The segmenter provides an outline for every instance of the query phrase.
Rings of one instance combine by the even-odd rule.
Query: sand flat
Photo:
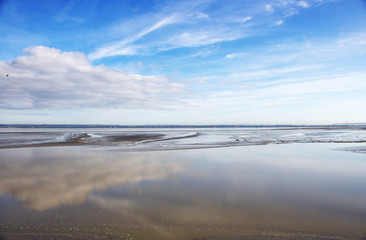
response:
[[[334,150],[341,148],[355,147],[355,143],[294,143],[195,149],[143,151],[118,151],[109,147],[90,147],[85,145],[0,149],[0,235],[2,239],[186,239],[366,239],[366,175],[365,154]]]

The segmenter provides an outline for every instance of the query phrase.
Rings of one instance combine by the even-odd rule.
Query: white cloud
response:
[[[237,54],[235,53],[230,53],[232,54],[228,54],[224,57],[227,59],[232,59],[236,58]]]
[[[273,6],[270,4],[266,4],[264,8],[265,10],[265,11],[269,12],[273,12],[274,10]]]
[[[271,116],[277,122],[291,122],[291,120],[278,118],[272,113],[280,113],[287,117],[293,114],[301,114],[305,107],[309,113],[314,114],[313,109],[307,109],[310,106],[317,106],[317,102],[325,105],[319,108],[325,112],[330,112],[325,106],[330,105],[334,107],[339,106],[336,112],[348,112],[349,108],[361,109],[366,99],[351,96],[356,95],[351,91],[360,91],[360,89],[366,89],[365,77],[366,73],[352,73],[347,74],[329,76],[322,74],[301,78],[297,78],[295,83],[292,79],[287,79],[287,82],[275,82],[271,85],[264,86],[260,86],[260,83],[249,86],[239,86],[230,89],[207,93],[199,99],[191,99],[190,104],[192,107],[191,113],[197,115],[202,114],[201,118],[211,122],[210,116],[216,121],[225,121],[225,119],[230,119],[230,121],[246,122],[250,121],[254,122],[271,123],[267,118],[258,118],[250,114]],[[366,116],[362,111],[353,112],[354,117]],[[315,115],[309,115],[307,120],[312,119],[315,123],[319,116]],[[354,103],[354,105],[346,106],[342,103],[346,100]],[[338,121],[329,117],[327,122]],[[291,112],[282,112],[283,108],[287,109]],[[242,116],[238,121],[237,116]],[[336,92],[337,97],[333,98]],[[338,119],[342,116],[337,116]],[[299,119],[297,121],[304,121]]]
[[[165,26],[177,22],[177,17],[175,15],[171,15],[154,24],[154,25],[138,34],[135,38],[136,38],[136,40],[141,38],[142,37],[149,33]],[[135,40],[134,38],[133,41],[135,41]]]
[[[120,55],[132,55],[136,54],[136,47],[129,46],[130,43],[137,41],[142,38],[146,35],[163,27],[177,22],[180,20],[176,15],[171,15],[166,17],[144,30],[132,36],[121,41],[110,43],[98,49],[91,53],[88,57],[93,60],[111,56]]]
[[[285,106],[293,112],[299,111],[298,104],[304,106],[318,102],[335,106],[346,101],[355,103],[355,105],[337,109],[338,112],[347,112],[351,108],[361,108],[366,99],[361,96],[366,87],[366,73],[363,67],[364,59],[366,52],[362,46],[366,44],[363,31],[341,36],[337,39],[330,37],[326,39],[307,39],[302,42],[290,40],[276,44],[272,44],[245,52],[236,52],[228,54],[224,57],[230,60],[230,64],[222,60],[224,67],[215,69],[212,73],[206,73],[206,76],[216,76],[208,82],[217,86],[214,90],[205,94],[201,99],[191,99],[190,104],[198,109],[212,109],[212,114],[216,116],[218,111],[234,113],[250,109],[254,112],[261,112],[261,107],[275,110]],[[351,115],[358,119],[366,114],[355,112]],[[214,74],[219,71],[219,76]],[[329,116],[329,122],[333,121]],[[318,118],[314,114],[314,119]]]
[[[334,1],[332,0],[306,0],[308,1],[302,0],[272,0],[272,1],[264,6],[264,12],[267,14],[275,14],[279,16],[286,17],[288,18],[299,13],[299,11],[300,11],[306,8],[315,7],[321,4],[323,4],[327,2]]]
[[[81,107],[94,108],[116,108],[120,107],[135,108],[148,108],[160,106],[172,101],[171,96],[182,90],[183,85],[174,83],[167,78],[156,76],[144,76],[136,74],[129,74],[125,72],[110,69],[104,66],[92,66],[84,54],[77,52],[62,52],[57,49],[40,46],[25,49],[26,56],[17,57],[13,62],[6,62],[0,61],[0,71],[9,73],[9,77],[4,77],[0,78],[0,108],[13,109],[19,108],[23,109],[62,108],[77,108]]]
[[[194,58],[196,57],[199,57],[204,58],[209,56],[218,50],[218,47],[208,47],[204,48],[198,48],[200,49],[191,55],[189,56]]]
[[[189,31],[179,34],[173,36],[163,43],[161,48],[159,48],[160,51],[164,51],[176,48],[187,47],[194,47],[210,45],[215,43],[234,40],[241,38],[244,34],[240,32],[232,32],[225,28],[217,28],[214,30],[212,29],[204,31]]]
[[[246,4],[244,9],[241,3],[237,3],[221,6],[209,14],[205,13],[211,2],[207,2],[195,4],[191,3],[180,6],[180,4],[173,4],[167,7],[163,7],[161,11],[153,14],[149,13],[130,19],[115,26],[112,31],[113,38],[120,40],[107,42],[88,55],[89,59],[93,60],[108,57],[122,55],[126,56],[131,55],[152,55],[162,51],[166,51],[177,48],[207,46],[226,41],[231,41],[266,32],[268,26],[279,26],[292,16],[298,14],[301,10],[324,3],[316,0],[299,1],[291,0],[273,0],[263,6],[263,3]],[[231,12],[229,17],[226,12]],[[250,21],[250,24],[242,24]]]
[[[282,20],[279,20],[275,21],[273,25],[275,26],[279,26],[283,24],[285,22]]]
[[[244,18],[240,21],[243,23],[245,23],[251,20],[252,18],[253,17],[249,16]]]
[[[199,19],[205,19],[209,18],[209,15],[205,13],[198,11],[193,13],[189,16],[193,16]]]
[[[246,56],[248,54],[245,52],[238,52],[236,53],[232,53],[225,55],[225,58],[228,59],[242,58]]]
[[[298,5],[304,8],[308,8],[309,6],[309,4],[305,1],[300,1],[299,0]]]

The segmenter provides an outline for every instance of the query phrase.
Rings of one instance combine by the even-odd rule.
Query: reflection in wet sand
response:
[[[363,239],[366,232],[366,166],[365,155],[329,150],[347,145],[323,144],[293,144],[176,151],[137,152],[133,153],[107,151],[80,147],[12,149],[1,150],[0,167],[0,193],[0,209],[3,217],[0,221],[0,230],[26,234],[53,234],[90,235],[106,239],[151,239],[326,239]],[[19,201],[24,202],[27,208],[19,208]]]
[[[122,184],[129,182],[164,178],[172,174],[183,170],[184,166],[175,162],[164,162],[152,159],[140,154],[126,154],[120,159],[116,156],[112,156],[107,154],[94,156],[86,151],[76,152],[71,148],[49,148],[40,150],[32,149],[23,150],[24,158],[17,159],[18,151],[8,151],[2,154],[0,173],[0,194],[9,194],[24,202],[26,207],[35,210],[45,210],[57,207],[63,204],[79,204],[84,203],[88,195],[93,191],[98,190],[102,190],[113,185]]]

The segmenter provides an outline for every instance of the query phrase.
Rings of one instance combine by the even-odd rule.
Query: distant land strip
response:
[[[283,124],[275,125],[277,124],[271,125],[240,124],[206,125],[146,125],[126,125],[92,124],[0,124],[0,128],[261,128],[274,127],[278,128],[279,127],[313,128],[332,128],[330,129],[337,128],[366,128],[366,123],[348,123],[346,124],[342,124],[320,125],[289,125]]]

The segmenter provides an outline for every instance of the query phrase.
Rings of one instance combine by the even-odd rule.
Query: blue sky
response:
[[[153,124],[320,124],[366,122],[366,7],[366,2],[362,0],[266,0],[216,1],[212,0],[182,1],[106,1],[102,0],[56,1],[0,0],[0,123],[18,123]]]

